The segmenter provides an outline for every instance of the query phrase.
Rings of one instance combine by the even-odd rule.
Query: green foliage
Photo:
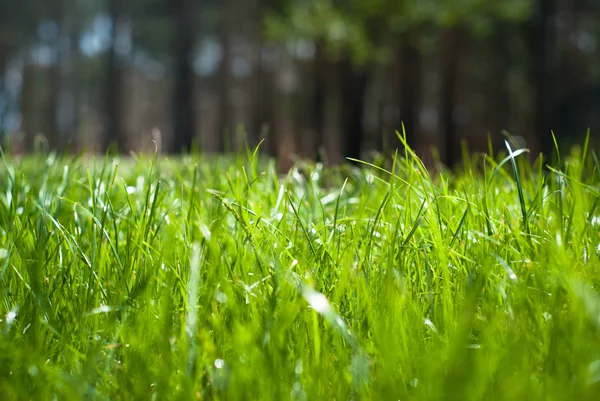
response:
[[[268,14],[266,20],[266,28],[269,37],[279,41],[291,41],[301,39],[322,40],[327,44],[330,51],[336,57],[349,52],[354,60],[359,64],[370,60],[373,54],[373,43],[369,35],[363,16],[356,13],[349,13],[335,6],[331,1],[310,1],[302,4],[292,10],[289,15],[282,18],[280,15]]]
[[[406,160],[397,156],[389,171],[375,164],[327,170],[318,165],[303,165],[281,178],[272,164],[253,155],[208,159],[199,155],[179,159],[99,160],[32,157],[7,161],[2,165],[0,203],[0,399],[341,399],[596,400],[599,389],[600,323],[598,211],[600,203],[597,157],[586,147],[561,160],[561,169],[548,173],[532,168],[517,149],[499,162],[490,159],[468,160],[461,175],[430,174],[409,149]]]
[[[371,61],[387,61],[386,37],[402,35],[423,26],[433,26],[441,29],[458,25],[465,26],[478,36],[485,35],[493,30],[495,24],[500,21],[512,22],[525,20],[530,16],[533,0],[405,0],[401,1],[389,0],[307,0],[291,2],[292,6],[287,14],[267,15],[266,28],[269,35],[273,40],[284,41],[301,39],[323,40],[334,55],[349,53],[352,59],[359,64]]]

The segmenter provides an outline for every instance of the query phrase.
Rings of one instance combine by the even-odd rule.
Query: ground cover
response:
[[[178,159],[144,157],[134,160],[40,156],[22,159],[4,158],[0,178],[0,399],[261,399],[324,400],[328,399],[597,400],[600,393],[600,193],[597,156],[584,146],[559,159],[553,169],[533,167],[522,150],[494,157],[472,156],[458,173],[429,173],[410,151],[402,151],[391,161],[326,169],[318,165],[303,165],[280,177],[272,162],[263,162],[254,154],[205,160],[199,154]]]

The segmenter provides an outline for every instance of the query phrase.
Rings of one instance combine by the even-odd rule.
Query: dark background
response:
[[[394,133],[405,123],[409,143],[427,160],[432,160],[431,147],[438,148],[441,161],[451,166],[460,159],[462,139],[472,151],[488,149],[488,137],[495,148],[502,146],[503,130],[521,139],[534,153],[552,151],[551,129],[565,145],[580,142],[589,126],[593,136],[600,131],[600,0],[11,0],[0,0],[0,133],[13,152],[27,152],[38,148],[62,151],[105,151],[109,145],[121,152],[152,150],[154,139],[163,153],[179,153],[193,148],[206,152],[234,151],[265,139],[262,150],[279,158],[282,169],[296,156],[321,159],[333,165],[348,157],[364,157],[372,151],[385,151],[401,146]]]

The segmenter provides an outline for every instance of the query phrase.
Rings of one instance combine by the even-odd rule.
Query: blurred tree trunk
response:
[[[4,44],[1,39],[0,42],[0,82],[4,82],[5,77],[4,74],[6,72],[6,68],[8,63],[8,57],[9,51],[8,47],[4,45]]]
[[[280,46],[265,44],[263,26],[263,19],[267,12],[281,15],[284,3],[279,0],[255,0],[257,17],[255,28],[257,51],[255,60],[254,77],[255,93],[252,114],[252,126],[256,137],[266,139],[263,147],[269,155],[274,156],[280,154],[281,130],[280,112],[283,106],[279,103],[284,97],[278,85],[279,73],[283,65]]]
[[[62,61],[60,50],[60,30],[62,26],[63,18],[62,0],[57,0],[48,3],[47,15],[48,19],[54,22],[58,28],[56,37],[52,38],[51,49],[53,53],[53,59],[50,65],[44,69],[44,89],[42,117],[43,131],[45,137],[48,142],[49,149],[57,151],[62,150],[62,137],[58,125],[57,115],[59,103],[59,97],[61,88],[60,71],[60,65]]]
[[[5,95],[6,85],[5,81],[6,79],[6,71],[8,60],[7,51],[0,40],[0,97],[5,99]],[[5,103],[3,107],[0,107],[0,146],[3,147],[5,146],[6,133],[5,120],[7,109],[7,104]]]
[[[172,4],[174,16],[175,35],[173,47],[174,53],[174,81],[173,104],[173,150],[177,153],[192,150],[196,122],[194,108],[195,103],[194,90],[195,77],[192,65],[192,59],[194,47],[194,26],[195,0],[173,0]]]
[[[45,80],[44,90],[45,94],[43,102],[43,132],[46,139],[47,139],[49,148],[53,150],[60,151],[62,148],[62,140],[57,123],[57,107],[59,103],[60,85],[60,72],[58,64],[54,64],[44,69],[44,82]]]
[[[276,148],[276,153],[278,169],[282,173],[286,172],[293,166],[294,158],[296,152],[295,133],[296,127],[293,120],[293,111],[292,92],[286,82],[288,76],[293,62],[290,57],[280,53],[278,63],[275,69],[276,73],[275,78],[273,94],[274,98],[273,105],[273,137]]]
[[[67,9],[65,18],[62,25],[62,35],[67,41],[62,54],[63,62],[60,67],[60,85],[62,89],[61,108],[59,125],[63,135],[63,146],[65,150],[72,152],[77,150],[81,142],[81,138],[77,133],[77,129],[80,105],[78,99],[80,94],[79,71],[77,68],[78,42],[81,32],[81,23],[76,19],[76,15]]]
[[[368,77],[367,69],[364,67],[358,67],[353,65],[350,59],[346,58],[339,62],[340,94],[340,118],[341,116],[340,126],[342,138],[342,152],[345,157],[360,159],[364,133],[364,111],[365,99]]]
[[[267,85],[265,85],[265,75],[263,59],[264,44],[262,18],[264,5],[262,0],[255,0],[254,7],[254,15],[251,34],[253,38],[253,49],[251,57],[252,67],[250,119],[248,131],[250,146],[255,147],[265,135],[265,126],[268,126],[268,119],[265,112],[268,107],[270,97],[265,95]]]
[[[400,58],[400,76],[398,92],[398,108],[399,121],[397,129],[402,136],[402,124],[404,124],[407,142],[413,149],[417,146],[414,142],[418,132],[418,127],[421,95],[423,74],[422,56],[420,52],[412,42],[412,36],[408,34],[401,39],[398,50]],[[387,145],[394,149],[401,145],[394,132],[392,132],[393,135]]]
[[[293,103],[292,103],[295,128],[296,156],[306,160],[315,160],[318,155],[318,126],[323,124],[316,121],[323,118],[319,115],[323,106],[322,98],[324,92],[319,93],[320,90],[317,75],[317,54],[315,53],[312,61],[308,62],[295,61],[293,70],[300,82],[307,82],[306,88],[298,88],[293,83]]]
[[[530,42],[533,59],[531,72],[534,89],[533,98],[533,127],[540,149],[546,157],[546,161],[549,161],[550,156],[553,152],[553,142],[551,138],[551,132],[550,111],[553,94],[551,76],[551,66],[549,62],[550,51],[550,47],[553,42],[552,33],[552,21],[555,9],[554,0],[537,0],[535,6],[533,20],[532,37]]]
[[[325,115],[324,131],[323,136],[323,146],[325,159],[322,161],[328,166],[335,166],[343,163],[342,148],[342,139],[340,127],[341,118],[338,118],[340,105],[339,99],[328,99],[327,112]]]
[[[38,120],[36,110],[37,74],[36,67],[29,65],[24,65],[23,80],[21,95],[21,111],[22,129],[24,134],[22,150],[26,153],[31,153],[34,149],[34,142],[38,127]]]
[[[105,118],[106,118],[103,148],[105,150],[114,145],[119,152],[126,152],[127,143],[123,125],[122,116],[124,104],[123,99],[123,67],[117,50],[118,36],[123,17],[121,0],[110,0],[109,5],[109,11],[112,23],[110,38],[111,38],[106,67],[106,101]]]
[[[443,138],[442,160],[448,167],[452,168],[457,161],[458,143],[457,131],[453,116],[457,98],[458,84],[460,61],[462,54],[462,33],[460,27],[456,26],[448,29],[442,32],[440,53],[441,61],[440,71],[441,77],[440,100],[440,132]]]
[[[508,129],[509,120],[511,112],[510,96],[508,91],[509,85],[508,78],[508,74],[510,70],[510,27],[500,22],[496,22],[496,31],[490,36],[489,51],[490,49],[489,57],[490,63],[489,68],[487,97],[485,110],[487,130],[491,137],[493,143],[498,143],[501,138],[501,133],[504,129]]]
[[[589,123],[589,114],[591,114],[592,102],[587,102],[590,106],[575,105],[578,94],[584,93],[593,84],[591,68],[594,64],[593,57],[589,47],[586,52],[581,46],[579,38],[582,32],[586,32],[585,22],[578,18],[576,2],[563,0],[557,1],[555,14],[560,16],[561,23],[553,30],[557,31],[550,40],[556,38],[556,51],[555,60],[559,61],[555,71],[556,75],[552,82],[558,82],[555,101],[562,105],[557,111],[557,103],[552,103],[553,126],[551,127],[561,139],[567,137],[579,141]],[[578,38],[577,42],[573,38]]]
[[[262,151],[274,156],[276,152],[276,146],[274,137],[273,126],[274,88],[274,76],[272,66],[265,65],[261,55],[266,49],[262,43],[256,43],[256,50],[257,53],[253,61],[252,97],[250,114],[250,143],[253,147],[258,145],[260,141],[264,139],[265,143],[261,146]]]
[[[325,46],[322,40],[317,40],[315,43],[314,70],[314,82],[313,107],[313,125],[312,129],[315,137],[316,157],[320,160],[320,154],[325,144],[324,138],[325,118],[325,113],[327,94],[327,58]]]
[[[16,17],[11,13],[5,12],[0,14],[0,96],[4,96],[7,87],[6,82],[6,74],[10,56],[16,43],[15,44],[10,34],[11,28],[9,21]],[[6,138],[6,130],[5,119],[8,105],[5,102],[4,108],[0,109],[0,145],[4,147]]]
[[[277,82],[278,77],[277,73],[280,69],[281,65],[281,57],[279,49],[271,48],[272,54],[272,62],[267,65],[263,62],[259,74],[261,79],[260,86],[261,91],[258,94],[258,100],[260,103],[255,110],[255,122],[261,129],[265,136],[267,153],[274,157],[278,154],[279,142],[278,110],[280,107],[281,94]]]
[[[232,79],[231,70],[232,66],[231,41],[231,35],[232,27],[231,20],[233,16],[233,10],[231,6],[232,0],[220,0],[220,14],[219,33],[222,52],[221,64],[219,74],[219,102],[217,124],[217,142],[219,152],[228,151],[234,151],[236,147],[236,136],[235,127],[232,121],[231,104],[231,95]]]

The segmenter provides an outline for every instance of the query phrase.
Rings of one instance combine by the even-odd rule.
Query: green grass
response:
[[[387,163],[329,170],[306,164],[281,178],[271,162],[259,161],[253,154],[207,161],[198,155],[180,159],[92,160],[45,157],[5,160],[0,172],[0,400],[126,399],[421,400],[597,400],[600,394],[600,194],[597,156],[585,147],[564,156],[552,171],[532,167],[520,150],[496,160],[473,155],[456,175],[429,173],[409,150]]]

